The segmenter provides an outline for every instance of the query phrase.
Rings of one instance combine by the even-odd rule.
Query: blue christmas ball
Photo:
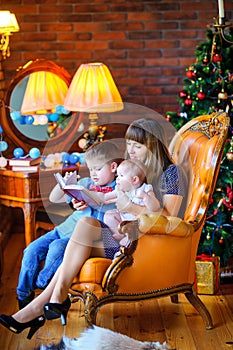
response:
[[[7,142],[3,141],[0,141],[0,152],[3,152],[7,150],[8,146]]]
[[[57,122],[59,120],[59,116],[58,113],[52,113],[51,115],[50,113],[49,120],[53,122]]]
[[[79,157],[79,161],[81,165],[85,165],[85,160],[84,153],[80,153]]]
[[[70,157],[69,153],[65,152],[62,154],[62,163],[66,164],[70,162]]]
[[[24,154],[24,150],[22,148],[18,147],[19,148],[15,148],[13,152],[14,157],[19,158],[23,156]]]
[[[40,155],[40,150],[38,148],[34,147],[35,148],[30,149],[29,154],[32,159],[35,159],[39,157]]]
[[[61,105],[57,105],[55,109],[56,111],[56,113],[61,114],[62,114],[62,112],[63,106]]]
[[[21,115],[19,119],[18,118],[18,122],[22,125],[25,124],[25,116],[23,116]]]
[[[62,107],[62,114],[67,115],[71,112],[67,110],[66,110],[63,105]]]
[[[29,124],[27,125],[33,124],[34,120],[34,117],[32,115],[28,115],[26,116],[25,117],[25,124]]]
[[[0,126],[0,134],[3,133],[3,129],[1,125]]]
[[[79,160],[79,155],[76,153],[72,153],[69,158],[70,158],[70,163],[72,164],[76,164]]]
[[[21,114],[20,111],[13,111],[12,110],[11,115],[12,120],[19,120],[21,118]]]

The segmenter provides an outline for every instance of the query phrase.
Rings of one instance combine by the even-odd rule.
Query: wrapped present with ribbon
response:
[[[200,294],[215,294],[218,292],[220,283],[220,258],[213,255],[214,256],[204,255],[206,254],[201,254],[196,257],[196,263],[195,261],[196,269],[195,283],[194,285],[197,293]]]

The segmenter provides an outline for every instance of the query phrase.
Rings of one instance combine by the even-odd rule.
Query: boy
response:
[[[62,262],[65,249],[71,235],[80,217],[86,216],[90,216],[102,221],[105,212],[115,206],[112,204],[95,207],[91,207],[84,203],[72,200],[73,205],[76,210],[62,223],[49,232],[29,244],[24,251],[23,259],[18,281],[17,292],[19,308],[25,307],[34,297],[34,288],[44,289],[47,285]],[[114,189],[116,184],[115,177],[117,167],[119,159],[119,151],[115,144],[109,141],[105,141],[94,145],[87,150],[85,154],[85,159],[87,159],[90,173],[90,177],[81,179],[77,183],[81,185],[96,191],[106,191],[110,191]],[[67,202],[67,197],[57,184],[51,192],[50,199],[53,202]],[[44,264],[42,270],[41,267],[42,262]],[[65,177],[70,176],[67,173]],[[69,197],[68,201],[72,201]]]

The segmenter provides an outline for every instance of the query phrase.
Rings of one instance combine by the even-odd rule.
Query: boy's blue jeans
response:
[[[17,289],[16,289],[19,300],[23,300],[36,288],[44,289],[48,284],[60,265],[62,261],[64,256],[64,252],[66,248],[69,238],[60,238],[60,237],[56,228],[51,231],[40,237],[32,242],[25,248],[20,272],[19,276]],[[42,261],[44,264],[42,267]]]

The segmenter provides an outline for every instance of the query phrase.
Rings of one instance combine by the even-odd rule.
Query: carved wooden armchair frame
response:
[[[138,301],[167,296],[171,297],[172,302],[178,302],[178,294],[183,293],[203,319],[206,329],[211,329],[213,325],[211,316],[203,303],[194,290],[195,262],[198,245],[209,202],[215,186],[218,174],[224,146],[228,133],[229,119],[225,113],[214,113],[210,115],[200,116],[187,123],[177,132],[170,145],[170,151],[175,161],[186,166],[188,162],[192,165],[188,175],[190,180],[189,193],[185,215],[183,220],[176,217],[164,216],[158,213],[140,214],[135,221],[121,222],[120,231],[129,235],[131,239],[131,245],[127,248],[121,246],[121,254],[112,261],[104,258],[90,258],[84,264],[79,274],[70,288],[71,298],[73,302],[80,300],[84,303],[84,315],[89,326],[96,323],[97,313],[101,306],[109,303],[120,302]]]

